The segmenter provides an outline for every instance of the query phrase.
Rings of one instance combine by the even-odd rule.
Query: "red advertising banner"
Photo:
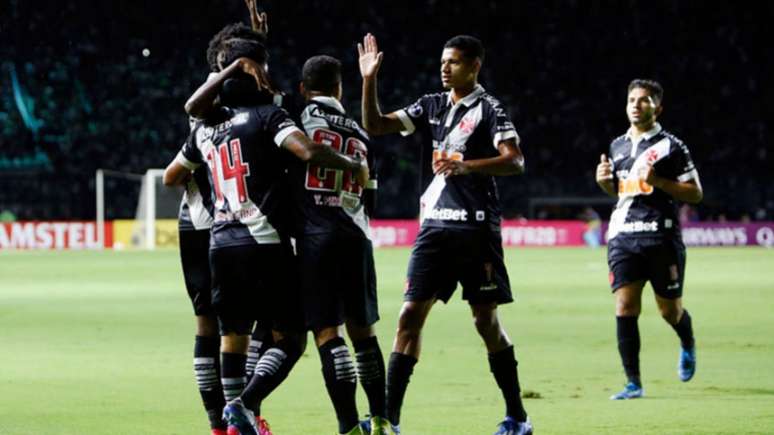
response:
[[[502,226],[503,246],[585,246],[584,235],[587,231],[599,231],[598,227],[591,229],[587,223],[580,221],[547,221],[536,220],[532,221],[503,221]],[[411,246],[416,238],[419,231],[419,222],[415,220],[374,220],[370,222],[372,240],[375,247],[386,246]]]
[[[85,249],[97,249],[101,248],[98,238],[96,222],[72,221],[29,221],[25,222],[0,223],[0,250],[21,249],[68,249],[72,250]],[[105,222],[105,247],[112,247],[112,222]]]

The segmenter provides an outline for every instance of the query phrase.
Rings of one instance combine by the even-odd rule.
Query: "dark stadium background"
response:
[[[488,51],[480,82],[507,106],[521,136],[527,163],[527,175],[499,180],[506,217],[576,218],[579,206],[528,208],[529,198],[602,197],[594,182],[593,170],[611,140],[628,128],[624,112],[626,86],[633,77],[649,77],[661,81],[666,91],[662,124],[688,143],[702,177],[706,200],[695,210],[701,220],[774,220],[774,167],[770,148],[774,70],[770,54],[774,2],[630,1],[260,1],[270,15],[270,71],[274,81],[294,99],[302,61],[318,52],[336,56],[344,62],[344,105],[359,118],[360,86],[355,44],[367,31],[375,34],[386,57],[380,76],[380,97],[384,111],[402,107],[425,93],[439,90],[438,66],[442,43],[454,34],[467,33],[481,37]],[[204,54],[209,38],[226,23],[248,19],[243,0],[133,1],[75,1],[41,2],[6,0],[0,4],[0,211],[21,220],[94,219],[94,174],[97,167],[143,174],[147,168],[163,168],[178,150],[188,131],[182,104],[208,73]],[[381,176],[378,218],[409,218],[415,216],[422,177],[419,148],[422,137],[395,137],[375,141]],[[133,215],[138,187],[114,188],[108,201],[108,218]],[[610,205],[600,205],[596,211],[606,216]]]

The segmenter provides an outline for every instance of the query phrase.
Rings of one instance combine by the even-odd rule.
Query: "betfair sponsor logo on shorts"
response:
[[[467,221],[468,213],[466,210],[459,209],[441,208],[434,208],[427,214],[426,219],[449,221]]]

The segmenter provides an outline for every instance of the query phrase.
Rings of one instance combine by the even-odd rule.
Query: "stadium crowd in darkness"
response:
[[[505,103],[520,133],[527,164],[526,176],[499,179],[506,218],[528,214],[530,197],[601,197],[593,173],[601,152],[628,127],[624,111],[626,85],[634,77],[653,77],[666,87],[662,124],[687,142],[702,177],[706,199],[692,214],[701,219],[774,219],[774,181],[771,142],[772,61],[762,41],[773,40],[774,4],[761,1],[738,9],[730,2],[709,9],[697,2],[640,2],[536,1],[517,2],[495,1],[322,1],[285,2],[261,1],[270,15],[271,78],[296,102],[300,67],[308,56],[324,52],[342,59],[344,66],[344,105],[359,118],[360,84],[355,44],[367,31],[376,34],[385,56],[379,92],[386,111],[403,107],[423,94],[439,90],[439,56],[445,39],[464,32],[481,37],[488,51],[480,81]],[[147,168],[165,167],[189,132],[182,104],[208,73],[204,54],[209,38],[226,23],[247,19],[243,1],[107,2],[87,0],[40,3],[10,0],[0,15],[0,134],[0,211],[9,210],[20,219],[91,219],[94,215],[94,174],[97,167],[143,174]],[[418,148],[422,136],[376,140],[381,180],[377,216],[387,218],[415,217],[421,178],[428,176]],[[137,198],[137,186],[110,185],[107,217],[132,216]],[[576,218],[582,208],[555,207],[535,210],[532,217]],[[605,217],[610,205],[596,207]]]

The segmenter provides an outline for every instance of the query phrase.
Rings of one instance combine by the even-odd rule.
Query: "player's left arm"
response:
[[[524,161],[524,157],[516,138],[511,138],[499,142],[497,148],[499,152],[499,156],[488,158],[463,161],[455,160],[447,158],[436,160],[433,164],[434,173],[446,176],[463,175],[474,173],[499,176],[516,175],[521,174],[525,171]]]
[[[482,128],[487,128],[487,133],[499,155],[493,157],[463,161],[454,159],[453,155],[446,158],[436,160],[433,164],[434,173],[446,176],[463,175],[475,173],[498,176],[519,175],[525,171],[524,156],[519,146],[520,138],[504,107],[494,97],[487,97],[481,102],[483,115]]]
[[[643,169],[644,175],[642,178],[649,184],[654,187],[662,190],[674,198],[680,201],[695,204],[699,203],[703,198],[703,191],[698,174],[695,170],[691,178],[684,181],[677,181],[656,175],[656,171],[652,165],[648,165]]]
[[[642,170],[640,177],[653,187],[660,189],[679,201],[695,204],[700,202],[704,196],[698,173],[693,162],[689,151],[686,145],[680,141],[672,141],[672,148],[668,157],[662,162],[657,163],[659,171],[652,165],[646,165]]]

